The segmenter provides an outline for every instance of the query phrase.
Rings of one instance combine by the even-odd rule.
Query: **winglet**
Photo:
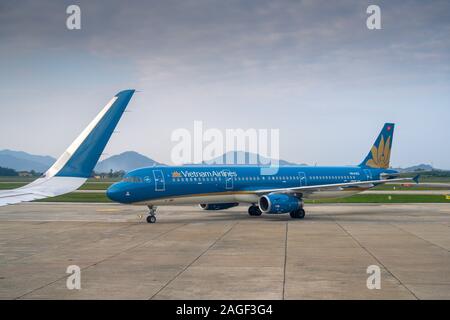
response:
[[[413,178],[412,180],[417,184],[419,183],[420,174],[418,174],[414,177]]]
[[[65,194],[73,191],[80,187],[91,174],[99,158],[103,151],[135,90],[126,90],[118,93],[113,98],[75,140],[44,175],[25,186],[12,190],[0,191],[0,206],[28,201]]]
[[[92,172],[123,113],[135,91],[136,90],[125,90],[116,94],[94,119],[83,131],[45,174],[46,178],[54,176],[67,177],[76,177],[87,178],[91,176]]]

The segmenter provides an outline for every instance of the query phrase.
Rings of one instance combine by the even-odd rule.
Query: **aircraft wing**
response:
[[[50,196],[33,192],[23,191],[17,191],[11,190],[9,191],[0,191],[0,206],[2,206],[12,204],[29,201],[46,198]]]
[[[79,188],[90,176],[114,130],[135,91],[133,90],[124,90],[115,95],[94,119],[73,142],[69,147],[47,171],[44,175],[31,183],[19,188],[11,190],[0,191],[0,206],[57,196],[71,192]]]
[[[417,176],[413,178],[399,178],[378,180],[360,181],[332,184],[321,185],[307,186],[303,186],[291,188],[284,188],[270,189],[256,190],[255,193],[259,195],[274,193],[288,193],[292,194],[311,193],[322,191],[333,190],[344,190],[347,188],[351,188],[358,187],[362,189],[371,188],[378,184],[383,184],[389,182],[398,182],[413,181],[417,183],[419,177]]]
[[[60,195],[71,192],[79,188],[88,179],[84,178],[58,177],[50,177],[48,178],[40,178],[25,186],[16,189],[0,191],[0,206],[36,200]]]

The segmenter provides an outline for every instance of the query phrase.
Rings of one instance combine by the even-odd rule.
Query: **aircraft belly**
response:
[[[169,198],[164,198],[145,201],[140,202],[135,204],[154,205],[172,205],[195,204],[221,203],[230,203],[234,202],[247,203],[254,203],[258,202],[258,196],[254,194],[224,194],[216,195],[212,194],[210,195],[198,195],[180,196]]]
[[[238,193],[216,194],[210,194],[192,195],[168,197],[161,198],[142,201],[132,204],[139,205],[153,205],[157,206],[162,205],[184,205],[197,204],[220,203],[231,203],[235,202],[242,203],[258,203],[259,197],[257,194],[249,193]],[[304,193],[303,196],[304,199],[319,199],[336,198],[347,197],[367,190],[367,188],[351,188],[353,189],[337,190],[321,190],[312,192]]]

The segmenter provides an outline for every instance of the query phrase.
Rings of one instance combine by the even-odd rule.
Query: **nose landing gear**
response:
[[[148,206],[149,210],[149,214],[146,219],[147,223],[156,223],[156,207],[152,206]]]

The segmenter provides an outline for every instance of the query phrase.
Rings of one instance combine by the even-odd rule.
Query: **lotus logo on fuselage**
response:
[[[180,172],[176,171],[175,171],[173,172],[172,173],[172,178],[180,178],[181,176]]]

